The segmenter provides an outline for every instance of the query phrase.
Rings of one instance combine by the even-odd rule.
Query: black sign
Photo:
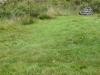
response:
[[[82,8],[79,13],[81,15],[92,15],[93,13],[93,9],[90,7],[84,7],[86,8]]]

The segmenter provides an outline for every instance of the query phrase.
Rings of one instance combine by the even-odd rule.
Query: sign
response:
[[[93,9],[90,7],[84,7],[86,8],[82,8],[79,13],[81,15],[92,15],[93,13]]]

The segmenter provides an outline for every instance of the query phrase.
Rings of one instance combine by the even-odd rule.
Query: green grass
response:
[[[100,75],[100,19],[95,16],[61,16],[63,17],[58,17],[55,19],[40,21],[35,23],[36,24],[28,25],[21,25],[16,23],[16,24],[11,21],[1,21],[0,24],[0,75]]]

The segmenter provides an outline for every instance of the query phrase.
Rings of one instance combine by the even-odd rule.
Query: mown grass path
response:
[[[99,75],[100,73],[100,19],[96,17],[92,16],[63,16],[55,19],[41,21],[34,23],[36,24],[28,25],[19,25],[14,23],[4,22],[0,22],[0,75]]]

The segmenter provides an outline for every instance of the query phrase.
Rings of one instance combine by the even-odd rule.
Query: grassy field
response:
[[[63,16],[61,17],[57,17],[56,19],[46,20],[40,20],[35,23],[31,25],[21,25],[16,23],[16,24],[12,21],[0,21],[0,75],[100,75],[100,18],[98,18],[95,16]]]

